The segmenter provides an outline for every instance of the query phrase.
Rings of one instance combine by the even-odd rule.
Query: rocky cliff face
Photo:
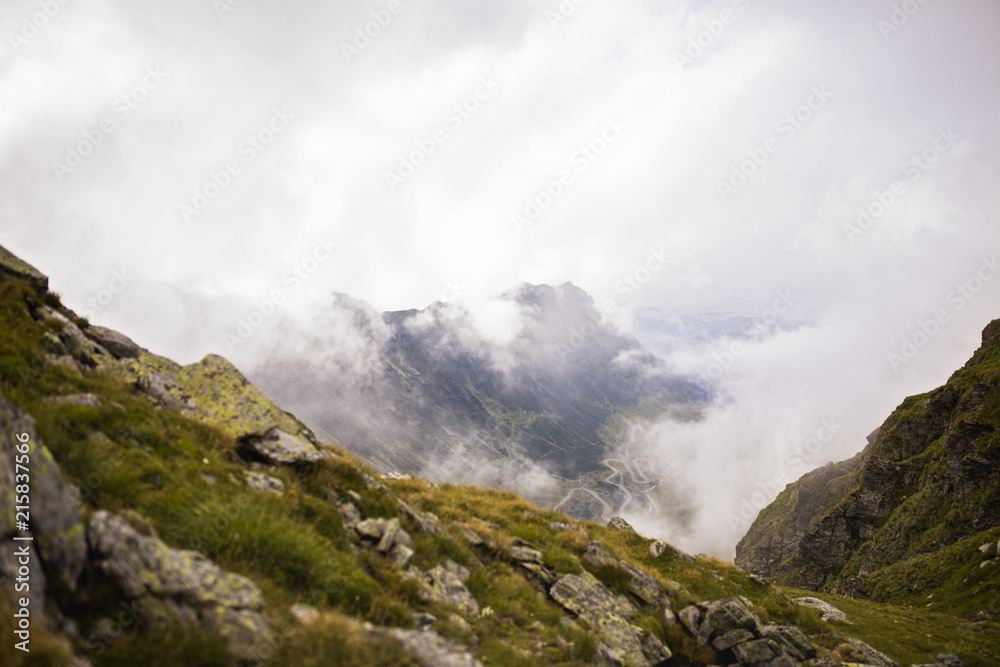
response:
[[[929,393],[907,398],[870,438],[866,449],[850,460],[816,469],[787,487],[770,506],[763,510],[737,547],[737,565],[800,588],[819,589],[825,586],[848,595],[903,601],[905,586],[887,586],[888,572],[899,573],[904,564],[923,563],[925,568],[933,561],[957,557],[962,547],[994,540],[992,530],[1000,524],[1000,319],[985,328],[980,349],[945,385]],[[968,585],[967,596],[982,597],[979,581]]]

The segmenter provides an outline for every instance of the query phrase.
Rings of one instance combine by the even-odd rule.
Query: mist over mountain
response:
[[[307,326],[283,323],[280,336],[249,374],[277,400],[384,471],[420,475],[431,479],[507,488],[552,502],[561,483],[604,469],[603,460],[619,455],[630,424],[640,419],[693,419],[710,398],[706,388],[670,373],[668,367],[633,338],[602,321],[590,295],[567,282],[559,287],[525,284],[472,311],[455,303],[436,302],[424,309],[379,313],[368,304],[339,293]]]

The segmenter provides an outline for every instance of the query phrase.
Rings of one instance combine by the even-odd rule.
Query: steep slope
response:
[[[929,393],[907,398],[870,438],[867,447],[853,459],[814,470],[786,488],[771,505],[763,510],[737,547],[737,565],[791,585],[812,589],[826,588],[849,595],[899,603],[919,602],[954,612],[971,615],[990,607],[990,592],[1000,584],[995,558],[1000,524],[1000,325],[998,319],[984,329],[981,348],[945,385]],[[962,571],[960,580],[951,575]]]
[[[422,475],[444,481],[469,480],[496,487],[526,472],[541,471],[565,479],[602,469],[602,460],[616,453],[615,432],[624,417],[637,414],[660,415],[669,410],[695,415],[708,394],[693,383],[668,375],[661,363],[635,340],[602,323],[592,300],[584,291],[568,283],[558,287],[525,285],[493,304],[503,322],[482,325],[456,304],[436,303],[424,310],[378,313],[367,305],[339,294],[317,325],[320,333],[304,340],[286,339],[269,354],[270,361],[252,370],[253,377],[286,405],[383,470]],[[343,348],[345,327],[359,343]],[[361,371],[357,367],[357,358],[365,358]]]
[[[0,636],[0,665],[348,665],[683,665],[718,664],[835,665],[846,659],[890,666],[897,663],[852,637],[860,637],[900,660],[929,662],[937,652],[958,653],[972,667],[1000,659],[990,644],[996,623],[969,625],[947,616],[859,604],[851,607],[852,623],[821,620],[816,610],[791,603],[785,592],[719,560],[691,557],[627,529],[568,521],[564,514],[535,508],[513,494],[406,479],[385,482],[337,446],[323,442],[295,417],[274,404],[218,356],[184,368],[142,349],[120,333],[92,326],[66,309],[35,274],[0,272],[0,500]],[[28,530],[15,522],[14,503],[30,504]],[[23,548],[29,553],[26,575],[13,553]]]

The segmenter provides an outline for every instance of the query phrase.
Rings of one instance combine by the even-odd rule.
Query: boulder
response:
[[[716,637],[712,642],[712,646],[718,651],[722,652],[730,649],[734,646],[738,644],[750,641],[754,639],[753,633],[745,629],[739,628]]]
[[[400,522],[398,518],[391,518],[385,524],[381,538],[376,548],[381,554],[388,554],[394,545],[401,528]]]
[[[618,561],[606,546],[602,543],[598,541],[591,541],[584,552],[581,557],[584,562],[596,568],[617,565]]]
[[[31,546],[39,557],[32,560],[33,573],[40,574],[43,563],[45,577],[58,595],[75,591],[78,578],[85,564],[87,554],[83,523],[75,490],[63,480],[61,473],[51,454],[37,433],[35,420],[0,395],[0,462],[0,502],[4,508],[0,513],[0,537],[14,534],[17,529],[14,508],[18,505],[15,478],[21,471],[15,468],[15,456],[23,456],[17,448],[24,443],[17,437],[23,433],[28,443],[27,466],[30,471],[30,517],[31,535],[35,538]],[[0,564],[0,573],[8,572],[15,560],[6,558]]]
[[[543,554],[539,551],[528,547],[520,546],[515,546],[510,549],[510,556],[515,560],[522,563],[541,563],[543,559]]]
[[[608,522],[607,526],[612,529],[619,530],[629,531],[634,532],[634,528],[626,521],[620,517],[614,517]]]
[[[98,511],[92,517],[88,528],[87,539],[96,558],[96,567],[107,576],[129,598],[141,598],[147,596],[173,600],[195,608],[218,606],[258,611],[263,608],[264,600],[260,589],[246,577],[225,571],[198,552],[171,548],[156,537],[144,537],[122,518],[104,511]]]
[[[289,613],[296,622],[301,625],[310,625],[319,620],[320,614],[319,610],[312,606],[300,604],[294,604],[289,609]]]
[[[849,622],[847,616],[842,611],[820,599],[813,597],[800,597],[792,600],[795,604],[815,608],[821,612],[821,620],[825,622],[833,620],[838,621]]]
[[[458,576],[449,569],[439,565],[421,576],[417,579],[421,584],[421,597],[426,600],[452,605],[470,616],[478,615],[480,609],[478,603]]]
[[[412,558],[415,554],[414,550],[407,546],[397,542],[392,548],[389,553],[388,556],[391,561],[401,569],[405,569],[409,564]]]
[[[224,638],[230,655],[241,660],[254,660],[266,647],[274,625],[260,613],[264,604],[263,594],[253,582],[241,575],[225,571],[198,552],[171,548],[155,536],[149,537],[140,534],[122,518],[102,510],[94,514],[88,527],[87,538],[94,557],[93,567],[106,576],[117,589],[140,609],[140,620],[148,626],[163,626],[172,621],[192,624],[197,618],[205,628]]]
[[[769,624],[764,626],[762,633],[764,638],[772,639],[790,655],[800,661],[808,660],[816,657],[817,652],[812,643],[800,629],[794,626],[782,626]]]
[[[422,667],[482,667],[481,663],[468,651],[430,629],[419,631],[407,630],[395,628],[391,629],[370,629],[369,633],[378,636],[386,634],[398,642],[406,653],[413,657]]]
[[[768,639],[760,639],[737,644],[731,648],[734,655],[740,663],[747,664],[765,663],[779,657],[783,653],[781,648],[775,641]]]
[[[280,494],[284,493],[285,489],[284,483],[279,479],[261,473],[253,472],[244,473],[248,486],[255,490]]]
[[[117,359],[130,358],[138,358],[144,350],[129,338],[118,332],[104,327],[90,325],[82,332],[88,337],[108,351]]]
[[[758,617],[752,612],[737,598],[727,598],[714,601],[701,603],[686,608],[679,613],[682,622],[701,644],[707,644],[715,637],[721,636],[737,629],[749,630],[755,637],[762,637],[763,625]]]
[[[263,435],[253,434],[240,438],[238,451],[243,458],[247,460],[259,461],[272,465],[289,465],[312,464],[318,463],[326,458],[313,444],[299,437],[294,436],[274,426]]]
[[[900,667],[900,665],[872,647],[859,640],[851,638],[844,638],[845,644],[841,645],[838,650],[846,661],[861,663],[873,667]]]
[[[344,526],[348,528],[353,528],[362,521],[361,513],[353,503],[345,503],[338,506],[338,510],[339,510],[343,519]]]
[[[623,561],[620,565],[629,576],[628,591],[644,603],[648,605],[654,605],[658,604],[662,595],[662,591],[658,583],[652,576],[641,570]]]
[[[381,540],[384,530],[385,520],[381,519],[367,519],[357,523],[354,528],[358,535],[364,539],[375,541]]]
[[[669,650],[661,644],[655,652],[661,655],[647,656],[644,644],[644,632],[629,621],[636,613],[635,607],[624,598],[614,595],[588,571],[580,575],[561,575],[549,591],[550,596],[563,607],[577,616],[596,633],[601,642],[620,654],[623,662],[631,665],[646,666],[664,660],[663,655],[670,656]]]

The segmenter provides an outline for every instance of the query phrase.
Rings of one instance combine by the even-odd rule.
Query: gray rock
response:
[[[673,554],[677,552],[677,549],[664,540],[660,539],[650,542],[649,549],[650,554],[655,558],[660,558],[663,553]]]
[[[415,631],[396,628],[388,630],[388,635],[397,641],[405,651],[424,667],[482,667],[481,663],[469,652],[431,630]]]
[[[698,604],[703,608],[703,612],[696,636],[699,643],[706,644],[714,637],[725,634],[736,629],[744,629],[750,631],[757,637],[762,637],[763,625],[758,617],[752,612],[737,598],[727,598],[705,603]]]
[[[362,521],[361,513],[353,503],[345,503],[337,507],[342,516],[345,527],[349,528],[353,528]]]
[[[588,571],[580,575],[561,575],[549,591],[550,596],[563,607],[577,616],[595,632],[603,643],[621,652],[623,661],[633,665],[645,666],[651,664],[643,650],[643,632],[629,621],[636,613],[635,607],[623,597],[615,596]]]
[[[471,575],[469,569],[449,559],[445,562],[444,567],[458,578],[463,584],[468,580]]]
[[[261,473],[253,472],[245,472],[244,474],[249,487],[255,490],[280,494],[284,493],[285,489],[284,483],[279,479]]]
[[[732,647],[733,654],[740,663],[748,664],[763,663],[771,660],[780,656],[782,651],[779,645],[772,640],[768,639],[759,639],[738,644]]]
[[[357,523],[355,530],[362,538],[374,541],[381,540],[384,530],[385,520],[381,519],[367,519]]]
[[[73,357],[90,367],[96,367],[115,359],[103,346],[96,343],[85,335],[75,323],[60,313],[46,306],[40,306],[37,312],[44,321],[54,323],[62,328],[59,337],[65,348]]]
[[[532,575],[532,577],[543,585],[546,589],[554,583],[557,579],[557,575],[553,572],[539,563],[531,562],[523,562],[519,564]]]
[[[712,642],[713,647],[720,652],[728,650],[737,644],[743,643],[754,639],[754,635],[750,631],[739,628],[716,637]]]
[[[618,561],[604,544],[598,541],[591,541],[584,552],[581,557],[584,562],[596,568],[617,565]]]
[[[478,615],[480,609],[478,603],[455,573],[439,565],[428,572],[418,579],[421,584],[421,597],[428,601],[433,601],[452,605],[471,616]]]
[[[398,545],[402,545],[408,547],[413,547],[413,540],[411,535],[406,530],[401,528],[398,532],[395,539],[394,544]]]
[[[141,535],[121,518],[104,511],[98,511],[92,517],[88,528],[87,539],[97,559],[95,566],[112,580],[128,598],[154,597],[173,600],[197,608],[217,606],[258,611],[263,608],[264,600],[261,591],[252,581],[238,574],[227,572],[198,552],[171,548],[158,539]]]
[[[845,660],[852,662],[856,662],[875,667],[900,667],[900,665],[872,647],[859,640],[851,638],[844,638],[845,645],[841,645],[839,648]]]
[[[202,622],[208,629],[224,638],[228,653],[239,660],[256,661],[273,651],[272,644],[273,624],[257,611],[220,606],[205,608],[201,613]]]
[[[394,545],[397,536],[401,528],[399,519],[395,518],[390,518],[385,524],[381,538],[376,548],[381,553],[388,554]]]
[[[613,517],[607,524],[608,527],[617,530],[621,530],[634,532],[634,528],[626,521],[620,517]]]
[[[802,597],[791,600],[797,605],[815,608],[821,612],[821,620],[827,622],[831,620],[849,622],[847,616],[842,611],[820,599],[813,597]]]
[[[629,576],[628,591],[647,605],[654,605],[658,604],[662,595],[662,591],[657,581],[649,574],[623,561],[620,565]]]
[[[15,506],[19,505],[14,474],[22,473],[15,468],[16,456],[23,456],[17,448],[22,444],[17,435],[26,433],[29,449],[27,457],[31,478],[30,493],[30,517],[31,533],[34,538],[32,546],[38,557],[32,560],[33,573],[40,574],[44,562],[45,577],[58,596],[75,591],[78,578],[85,564],[87,555],[84,528],[75,489],[64,481],[60,471],[51,454],[37,433],[35,420],[0,395],[0,500],[0,535],[9,536],[16,532]],[[15,572],[13,559],[4,559],[0,564],[0,572]]]
[[[108,351],[115,357],[119,359],[128,358],[138,358],[141,354],[143,350],[129,338],[120,333],[104,327],[90,325],[84,331],[85,335]]]
[[[466,541],[473,547],[477,547],[485,545],[484,540],[476,533],[462,524],[456,522],[451,525],[456,526],[462,534]]]
[[[510,556],[515,560],[520,562],[541,563],[543,559],[543,554],[539,551],[528,547],[520,546],[515,546],[510,549]]]
[[[300,604],[294,604],[289,609],[289,613],[296,622],[301,625],[310,625],[319,620],[320,614],[319,610],[312,606]]]
[[[388,555],[389,559],[396,565],[402,569],[406,568],[415,554],[414,550],[407,546],[397,542],[392,548]]]
[[[271,465],[291,465],[314,464],[323,460],[327,457],[311,443],[275,427],[263,435],[248,435],[240,438],[239,452],[246,460],[260,460]]]
[[[784,649],[790,655],[800,661],[811,659],[815,657],[817,652],[812,643],[799,628],[792,626],[781,626],[769,624],[764,626],[762,633],[764,638],[772,639]]]

